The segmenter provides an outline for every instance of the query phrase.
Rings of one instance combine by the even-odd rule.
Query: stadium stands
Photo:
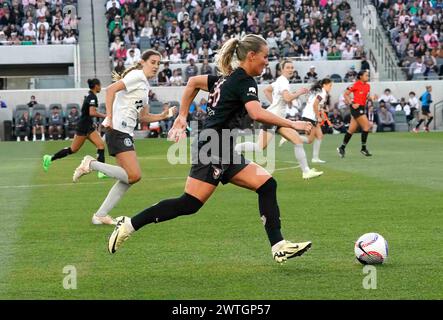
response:
[[[25,45],[70,44],[76,43],[78,35],[77,26],[78,21],[76,14],[77,0],[55,0],[51,1],[37,0],[5,0],[0,2],[0,45]]]
[[[442,20],[443,0],[422,0],[418,1],[406,0],[372,0],[377,9],[384,27],[387,31],[397,55],[400,60],[400,66],[408,76],[408,80],[429,79],[434,79],[443,78],[443,36],[442,32],[443,28]]]
[[[160,51],[172,64],[171,69],[175,69],[173,63],[188,63],[191,57],[201,63],[204,59],[213,60],[215,51],[229,38],[242,36],[249,33],[261,34],[268,42],[270,48],[273,48],[272,58],[289,58],[297,60],[318,60],[359,59],[363,53],[361,35],[351,17],[349,4],[345,0],[322,1],[318,0],[276,1],[265,0],[257,1],[250,0],[181,2],[177,1],[123,1],[123,5],[117,0],[109,0],[106,4],[106,13],[110,47],[110,55],[113,67],[129,58],[129,47],[135,42],[141,50],[152,48]],[[158,81],[162,85],[171,83],[168,81]],[[187,81],[185,76],[183,84]]]

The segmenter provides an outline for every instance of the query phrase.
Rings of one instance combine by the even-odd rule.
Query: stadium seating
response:
[[[404,111],[395,111],[394,118],[395,123],[395,127],[396,131],[402,131],[406,132],[410,130],[409,129],[408,123],[406,117],[406,115]]]
[[[77,0],[67,0],[65,1],[44,1],[42,6],[39,5],[40,1],[29,1],[26,6],[22,6],[22,1],[2,1],[0,9],[0,45],[28,45],[69,44],[76,43],[78,35],[78,20],[76,14]],[[73,6],[74,9],[70,10],[69,6]]]
[[[119,2],[110,0],[106,4],[106,13],[110,53],[114,68],[118,62],[127,60],[128,51],[133,43],[137,44],[141,52],[151,47],[161,52],[164,60],[170,60],[172,70],[176,69],[175,63],[187,63],[190,57],[202,63],[203,59],[213,62],[215,52],[229,39],[251,33],[262,35],[276,51],[272,59],[288,57],[297,60],[320,60],[319,50],[321,42],[327,52],[331,52],[335,43],[349,43],[355,59],[359,59],[362,48],[361,38],[354,36],[360,32],[356,28],[347,3],[335,0],[331,2],[316,0],[287,2],[277,1],[267,1],[267,6],[260,7],[258,1],[229,1],[218,4],[211,1],[200,1],[189,5],[180,1],[138,2]],[[197,58],[192,54],[192,49],[197,49]],[[177,50],[177,57],[172,57],[173,50]],[[340,46],[338,51],[345,50],[345,46]],[[158,85],[157,81],[152,81],[150,85]],[[230,18],[226,18],[226,12],[229,12]],[[168,85],[163,80],[161,85]],[[123,42],[124,48],[120,49]]]

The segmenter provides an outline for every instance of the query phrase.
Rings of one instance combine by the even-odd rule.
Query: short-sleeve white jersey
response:
[[[272,94],[272,104],[266,109],[273,113],[282,117],[285,117],[286,113],[286,108],[288,104],[283,97],[283,92],[290,89],[289,86],[289,81],[286,77],[282,75],[282,76],[278,77],[275,82],[271,84],[273,89]]]
[[[320,91],[314,92],[310,94],[308,100],[304,109],[303,110],[302,117],[317,121],[317,116],[314,111],[314,104],[317,99],[319,102],[319,108],[323,106],[326,101],[327,97],[327,93],[325,89],[323,89]]]
[[[127,90],[118,91],[115,97],[113,105],[113,112],[112,121],[113,129],[127,133],[132,136],[136,125],[139,114],[143,107],[148,104],[149,100],[148,96],[150,88],[148,81],[142,70],[133,70],[126,75],[122,80]]]

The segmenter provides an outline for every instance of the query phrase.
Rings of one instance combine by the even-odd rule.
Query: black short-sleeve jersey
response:
[[[204,125],[204,129],[215,129],[215,130],[239,128],[241,123],[247,112],[245,106],[246,103],[252,101],[258,101],[258,91],[257,84],[254,79],[250,76],[241,68],[237,68],[232,74],[227,77],[222,77],[208,76],[208,83],[209,97],[207,107],[207,117]]]
[[[85,123],[91,123],[93,122],[91,116],[90,118],[89,110],[90,106],[96,107],[97,109],[98,105],[98,100],[96,95],[91,91],[90,90],[88,96],[85,97],[82,107],[81,111],[80,122]]]

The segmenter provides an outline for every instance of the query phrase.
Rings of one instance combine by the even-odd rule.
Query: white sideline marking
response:
[[[64,183],[44,184],[22,185],[4,186],[0,186],[0,189],[19,188],[35,188],[44,187],[61,186],[65,186],[86,185],[91,185],[104,184],[107,182],[105,181],[100,181],[102,182],[97,182],[77,183]],[[185,176],[181,176],[179,177],[163,177],[149,178],[145,178],[145,180],[168,180],[183,179],[187,178]]]
[[[6,189],[15,188],[19,189],[28,188],[36,188],[60,186],[65,186],[86,185],[93,185],[104,184],[107,182],[105,181],[101,181],[99,182],[77,183],[62,183],[46,184],[42,184],[20,185],[7,185],[1,186],[0,184],[0,189]],[[170,177],[163,177],[147,178],[145,179],[151,181],[154,180],[167,180],[186,179],[186,176],[172,176]],[[274,171],[281,171],[298,168],[301,167],[298,165],[296,166],[287,167],[275,169]]]
[[[299,165],[295,166],[287,167],[275,169],[274,171],[282,171],[292,169],[298,168],[301,166]]]

